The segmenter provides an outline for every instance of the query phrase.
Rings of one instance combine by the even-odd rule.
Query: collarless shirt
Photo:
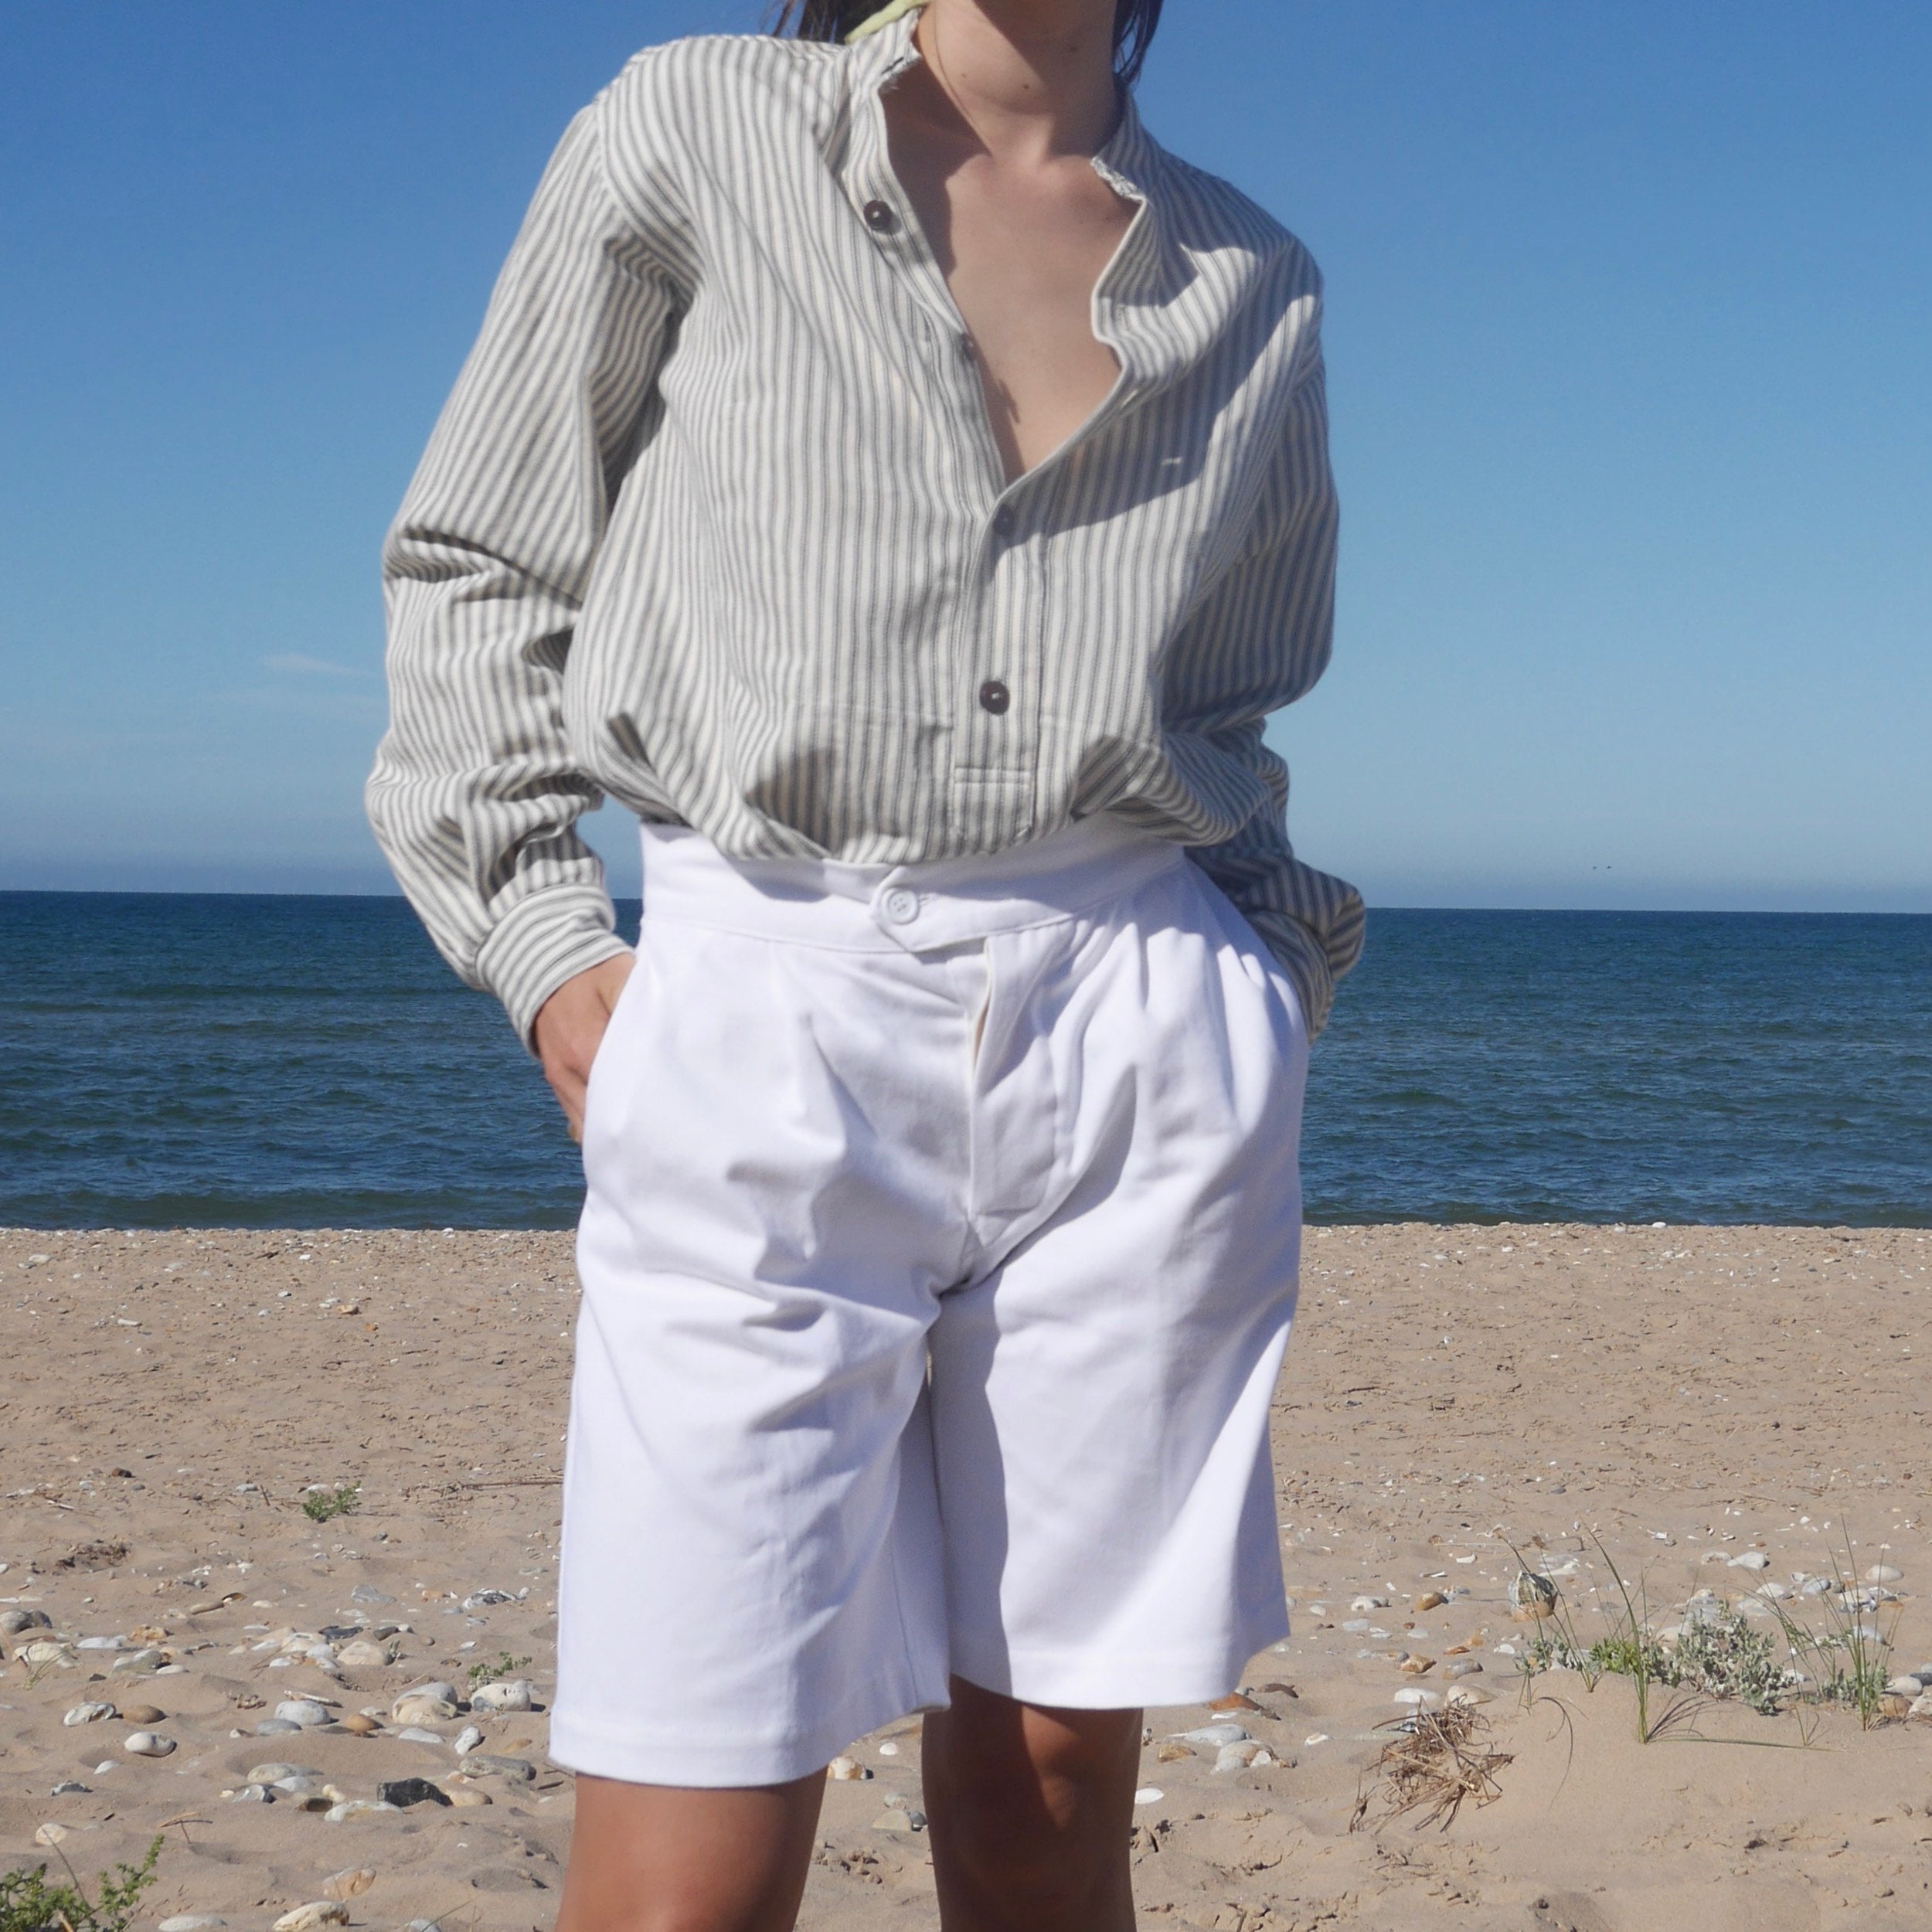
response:
[[[546,172],[384,549],[392,717],[367,788],[370,820],[404,889],[458,973],[499,995],[526,1043],[542,1002],[568,978],[621,951],[599,863],[573,825],[605,794],[648,821],[692,825],[729,855],[896,865],[997,852],[1102,812],[1183,844],[1251,921],[1295,983],[1311,1031],[1361,947],[1362,906],[1354,889],[1295,858],[1286,832],[1287,769],[1262,738],[1264,716],[1309,689],[1329,657],[1337,511],[1327,454],[1317,270],[1296,240],[1234,189],[1168,155],[1145,131],[1129,95],[1093,166],[1136,210],[1092,295],[1093,329],[1120,365],[1113,389],[1078,432],[1022,477],[1006,481],[965,327],[889,159],[883,93],[917,56],[910,15],[849,47],[750,35],[692,37],[645,51],[571,124]]]

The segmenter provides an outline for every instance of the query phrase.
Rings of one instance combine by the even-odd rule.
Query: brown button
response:
[[[865,203],[862,213],[868,226],[876,233],[889,234],[896,231],[899,226],[899,219],[893,208],[883,200],[874,199]]]
[[[984,710],[995,716],[1005,715],[1010,706],[1011,695],[1008,687],[1002,681],[989,679],[982,683],[978,692],[978,700]]]

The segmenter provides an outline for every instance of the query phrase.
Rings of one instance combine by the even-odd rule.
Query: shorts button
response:
[[[862,213],[869,227],[877,234],[889,234],[896,231],[900,219],[893,208],[883,200],[872,199],[865,204]]]
[[[905,886],[895,886],[886,890],[882,896],[881,908],[887,919],[893,923],[901,925],[910,923],[918,915],[919,900],[916,892]]]
[[[980,706],[988,713],[996,716],[1004,715],[1009,709],[1011,700],[1009,689],[1001,681],[990,679],[982,683],[978,693]]]

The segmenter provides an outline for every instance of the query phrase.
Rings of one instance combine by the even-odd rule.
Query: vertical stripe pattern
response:
[[[998,851],[1104,811],[1185,844],[1269,941],[1318,1029],[1362,939],[1359,896],[1294,857],[1286,832],[1287,770],[1261,738],[1264,718],[1314,685],[1330,651],[1336,512],[1326,447],[1317,270],[1295,240],[1233,189],[1167,155],[1142,128],[1131,100],[1094,165],[1137,210],[1094,296],[1094,328],[1121,366],[1110,398],[1067,444],[1015,482],[1004,478],[963,324],[888,158],[882,92],[916,58],[909,17],[848,48],[750,36],[693,37],[645,51],[570,124],[544,175],[384,549],[392,713],[366,795],[377,837],[440,949],[464,978],[498,995],[526,1041],[538,1008],[563,980],[621,950],[598,862],[573,828],[605,794],[648,820],[695,825],[728,854],[899,864]]]

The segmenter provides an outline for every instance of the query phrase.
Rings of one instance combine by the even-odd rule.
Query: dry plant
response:
[[[1502,1796],[1495,1773],[1513,1760],[1511,1754],[1489,1750],[1483,1741],[1490,1726],[1474,1706],[1451,1704],[1442,1710],[1417,1713],[1413,1717],[1396,1720],[1396,1735],[1383,1747],[1374,1768],[1382,1780],[1381,1791],[1390,1818],[1420,1811],[1417,1830],[1432,1824],[1445,1831],[1466,1800],[1481,1808]],[[1358,1829],[1365,1822],[1371,1800],[1366,1792],[1359,1798],[1350,1829]]]

